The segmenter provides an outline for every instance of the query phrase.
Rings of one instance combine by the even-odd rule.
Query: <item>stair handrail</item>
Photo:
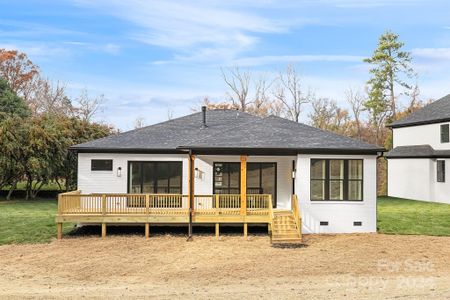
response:
[[[298,198],[296,194],[293,194],[291,200],[291,205],[293,212],[293,216],[294,214],[295,222],[300,236],[300,238],[302,234],[300,210],[298,202]]]
[[[274,226],[274,212],[273,207],[272,196],[270,193],[268,196],[268,203],[270,223],[270,237],[272,240],[272,234]]]

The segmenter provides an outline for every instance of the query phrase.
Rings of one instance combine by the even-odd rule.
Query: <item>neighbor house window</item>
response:
[[[129,162],[129,192],[134,193],[168,194],[182,194],[182,162]]]
[[[440,126],[441,134],[441,143],[446,143],[450,142],[450,135],[449,124],[444,124]]]
[[[92,159],[91,162],[91,171],[112,171],[113,169],[113,160],[107,159]]]
[[[445,160],[437,160],[437,182],[445,182]]]
[[[363,160],[319,159],[311,159],[311,170],[310,174],[311,178],[310,198],[314,201],[362,201],[363,189]]]

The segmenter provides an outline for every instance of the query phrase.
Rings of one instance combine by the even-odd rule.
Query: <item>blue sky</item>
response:
[[[310,87],[319,97],[330,97],[345,106],[344,91],[350,87],[362,89],[368,77],[368,67],[361,60],[371,54],[376,45],[378,37],[386,28],[398,33],[414,56],[414,66],[419,75],[418,81],[423,99],[438,98],[450,92],[450,1],[390,0],[344,0],[253,1],[249,0],[213,1],[122,1],[118,0],[34,1],[0,1],[0,48],[15,48],[27,53],[50,79],[66,83],[69,93],[76,96],[84,87],[93,95],[104,94],[107,99],[104,111],[97,117],[124,130],[131,129],[136,118],[144,118],[147,125],[168,119],[168,110],[175,117],[189,113],[193,107],[198,107],[205,95],[214,100],[225,100],[226,87],[221,77],[220,68],[236,66],[247,68],[256,74],[275,74],[289,63],[295,63],[302,76],[305,86]]]

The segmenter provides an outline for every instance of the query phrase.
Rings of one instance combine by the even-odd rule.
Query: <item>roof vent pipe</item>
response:
[[[206,106],[202,106],[202,128],[206,128],[207,127],[206,122]]]

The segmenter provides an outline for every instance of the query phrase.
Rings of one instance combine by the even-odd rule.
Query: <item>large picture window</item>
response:
[[[252,162],[247,164],[247,194],[271,194],[272,196],[274,207],[276,207],[276,163],[267,162],[267,163]],[[240,194],[240,162],[216,162],[214,166],[213,194]]]
[[[182,194],[182,162],[129,162],[129,192],[134,193],[143,193],[166,194]]]
[[[312,159],[310,173],[311,178],[310,189],[310,197],[312,201],[363,201],[363,160],[350,160],[328,159]]]

